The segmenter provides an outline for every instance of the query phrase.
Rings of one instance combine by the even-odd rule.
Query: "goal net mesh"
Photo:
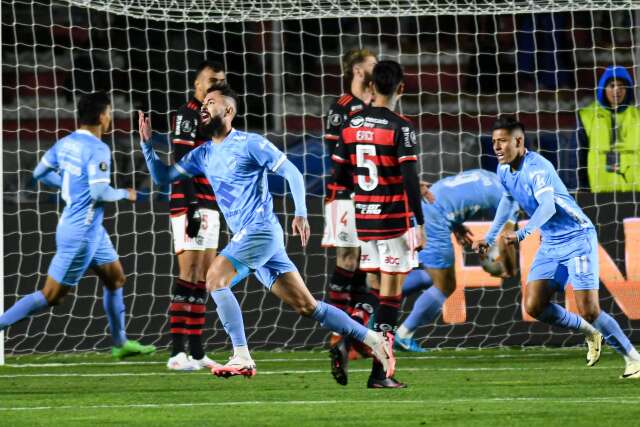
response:
[[[161,346],[169,344],[167,309],[177,268],[169,222],[168,188],[152,185],[138,143],[136,110],[149,112],[156,134],[153,140],[169,159],[169,129],[172,113],[191,96],[194,69],[205,58],[223,61],[229,83],[242,97],[236,127],[267,135],[304,172],[313,237],[304,251],[296,237],[287,237],[287,248],[314,295],[322,300],[335,263],[335,251],[322,249],[323,178],[331,168],[322,143],[324,117],[331,102],[344,91],[340,58],[349,48],[368,47],[382,58],[398,60],[405,68],[406,90],[399,107],[416,125],[421,152],[420,165],[424,178],[432,181],[472,168],[496,169],[490,146],[490,125],[499,113],[517,113],[526,126],[529,144],[552,161],[598,228],[607,280],[601,291],[601,304],[635,335],[640,323],[626,317],[640,318],[634,247],[640,244],[633,219],[638,216],[636,193],[591,194],[580,180],[576,111],[595,100],[597,81],[607,65],[622,65],[636,78],[640,45],[639,4],[635,1],[331,1],[327,0],[275,1],[52,1],[2,0],[2,78],[5,307],[42,286],[55,249],[55,229],[63,204],[58,193],[33,181],[31,171],[53,142],[75,129],[74,108],[81,94],[96,90],[109,91],[114,107],[114,130],[103,139],[113,150],[112,185],[149,191],[149,198],[134,205],[123,202],[108,206],[105,223],[128,276],[125,291],[128,336]],[[576,345],[582,337],[523,319],[521,280],[494,281],[478,272],[477,260],[457,250],[460,288],[436,324],[419,328],[417,335],[428,347],[477,347],[507,345]],[[97,278],[89,273],[60,306],[7,329],[6,350],[13,354],[107,349],[111,344],[101,300],[102,290]],[[251,278],[233,289],[242,306],[249,344],[255,348],[321,348],[328,334],[311,320],[301,319]],[[209,300],[204,340],[209,351],[229,345],[228,339]],[[269,177],[281,223],[289,229],[294,206],[280,177]],[[403,313],[412,307],[415,295],[404,301]],[[230,236],[222,226],[221,249]]]

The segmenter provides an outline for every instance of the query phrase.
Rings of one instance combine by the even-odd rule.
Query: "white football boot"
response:
[[[640,379],[640,361],[631,361],[626,364],[625,370],[623,374],[620,378],[627,379]]]
[[[211,370],[211,369],[222,366],[221,364],[211,359],[206,355],[201,359],[195,359],[191,357],[190,358],[193,363],[197,364],[202,368],[206,368]]]
[[[194,361],[183,352],[181,352],[176,355],[172,357],[170,357],[166,365],[168,369],[178,371],[193,371],[198,370],[202,368],[199,364]]]
[[[248,378],[256,375],[256,367],[255,362],[250,358],[242,357],[235,355],[224,365],[219,365],[211,370],[212,374],[219,377],[228,378],[232,376],[244,376]]]
[[[396,362],[396,359],[393,352],[394,335],[390,332],[386,332],[384,333],[380,332],[379,335],[381,339],[377,344],[372,347],[373,356],[381,363],[386,373],[386,378],[390,378],[394,375]]]
[[[602,344],[604,339],[602,335],[598,331],[594,334],[585,338],[588,349],[586,359],[588,367],[592,367],[599,361],[601,354],[602,348]]]

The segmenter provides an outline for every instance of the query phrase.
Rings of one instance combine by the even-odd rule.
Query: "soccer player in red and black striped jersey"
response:
[[[170,209],[175,251],[178,257],[179,275],[176,281],[169,310],[172,352],[166,367],[173,370],[196,370],[204,367],[213,368],[216,364],[205,355],[201,340],[202,331],[205,320],[205,304],[207,296],[205,284],[205,276],[209,266],[215,257],[218,245],[220,225],[219,215],[214,194],[208,181],[203,175],[174,182],[172,186]],[[171,138],[173,156],[176,163],[192,150],[208,140],[198,132],[202,101],[212,86],[225,86],[225,71],[223,65],[216,61],[204,61],[197,68],[194,81],[194,95],[187,103],[178,109],[173,122]],[[185,335],[189,340],[190,358],[185,354],[184,339]]]
[[[366,325],[372,307],[378,301],[373,301],[366,284],[366,274],[358,269],[359,259],[359,243],[356,230],[354,204],[351,196],[352,190],[334,182],[331,175],[327,180],[327,194],[325,208],[325,226],[322,242],[322,247],[336,247],[336,266],[329,285],[329,303],[351,314],[353,318]],[[367,49],[354,49],[345,54],[343,58],[344,81],[350,89],[331,105],[327,116],[324,138],[329,157],[334,153],[340,130],[350,115],[365,108],[371,101],[372,94],[369,85],[373,68],[377,62],[376,54]],[[333,334],[330,345],[334,344],[341,338]]]
[[[341,131],[336,150],[332,157],[336,166],[335,174],[337,183],[353,187],[355,195],[356,222],[358,237],[362,242],[360,264],[362,270],[369,272],[369,282],[379,282],[380,300],[375,319],[375,329],[390,336],[396,328],[403,284],[406,275],[417,265],[415,249],[424,244],[423,221],[417,164],[416,133],[410,121],[393,111],[404,88],[402,67],[395,61],[381,61],[374,68],[372,77],[373,101],[371,105],[350,117]],[[368,381],[368,388],[400,388],[406,386],[392,378],[386,378],[379,362],[374,360],[372,372]],[[346,375],[347,358],[342,346],[336,345],[331,351],[334,376]]]

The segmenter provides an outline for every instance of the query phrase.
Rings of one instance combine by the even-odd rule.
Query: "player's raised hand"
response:
[[[139,127],[139,131],[142,141],[148,141],[151,137],[152,132],[150,120],[147,116],[146,118],[142,111],[138,111],[139,121],[138,120]]]
[[[292,222],[292,227],[293,235],[301,235],[301,241],[303,248],[307,245],[310,235],[310,227],[306,217],[295,216]]]
[[[137,200],[137,192],[136,190],[132,188],[128,188],[127,191],[128,191],[128,195],[127,199],[132,202],[136,202]]]
[[[489,248],[489,246],[485,240],[483,239],[479,239],[481,240],[474,241],[472,244],[472,250],[478,253],[482,257],[486,254]]]

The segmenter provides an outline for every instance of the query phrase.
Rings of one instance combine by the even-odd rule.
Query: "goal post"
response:
[[[192,94],[193,72],[204,58],[223,61],[230,85],[241,95],[237,127],[266,135],[304,172],[313,238],[303,251],[297,238],[287,236],[287,248],[314,295],[322,299],[335,262],[335,251],[320,248],[325,177],[330,167],[322,141],[325,113],[343,90],[341,56],[352,47],[369,47],[383,58],[398,60],[405,68],[406,90],[398,108],[415,123],[421,151],[420,169],[430,182],[472,168],[496,168],[490,148],[490,125],[500,113],[518,114],[527,127],[527,138],[533,147],[552,161],[598,229],[601,242],[602,303],[638,341],[640,330],[633,291],[640,281],[635,275],[637,237],[634,219],[640,217],[637,192],[594,194],[580,186],[576,158],[578,125],[575,112],[593,101],[598,80],[607,65],[622,65],[637,79],[640,75],[640,1],[510,1],[390,0],[384,1],[278,0],[270,2],[222,1],[113,0],[103,1],[17,0],[3,5],[2,70],[3,102],[2,179],[3,275],[5,307],[41,287],[55,251],[55,228],[63,205],[57,192],[32,180],[31,171],[53,142],[75,129],[74,109],[81,94],[96,90],[108,91],[114,104],[114,130],[103,139],[113,151],[112,185],[150,191],[149,199],[138,204],[118,203],[107,206],[105,224],[127,273],[125,296],[128,335],[162,347],[169,345],[167,310],[177,265],[169,225],[167,188],[153,185],[139,149],[136,110],[149,112],[155,129],[154,142],[168,159],[170,117]],[[496,282],[478,274],[476,260],[458,251],[460,290],[435,325],[419,329],[417,335],[430,347],[479,347],[513,345],[576,345],[582,337],[529,321],[521,310],[521,285],[518,281]],[[7,329],[3,343],[8,354],[105,350],[111,345],[101,302],[102,290],[96,277],[88,274],[61,306]],[[252,279],[233,288],[243,309],[249,343],[255,348],[320,348],[328,335],[313,322],[296,316]],[[294,209],[282,178],[269,176],[276,212],[283,226],[289,228]],[[209,301],[204,340],[208,349],[218,349],[230,344]],[[403,307],[405,315],[413,301],[412,297]],[[220,247],[230,238],[225,230]]]

